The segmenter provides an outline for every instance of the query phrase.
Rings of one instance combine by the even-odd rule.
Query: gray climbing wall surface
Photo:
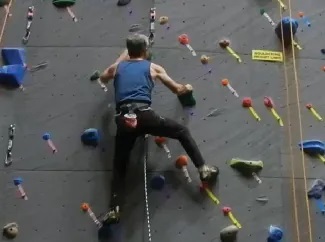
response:
[[[323,0],[291,1],[291,15],[296,18],[298,11],[304,11],[313,25],[309,29],[302,20],[296,37],[303,50],[295,50],[295,58],[290,50],[285,53],[285,63],[272,63],[252,61],[251,49],[283,50],[270,25],[260,13],[262,7],[277,22],[281,18],[278,1],[254,0],[239,1],[231,0],[207,1],[156,1],[157,18],[164,15],[169,17],[169,28],[156,24],[156,40],[153,50],[155,62],[163,65],[175,80],[193,85],[197,104],[192,116],[182,109],[176,97],[161,85],[157,85],[154,95],[154,108],[162,114],[185,124],[189,127],[208,163],[218,165],[221,171],[218,185],[213,191],[222,202],[218,207],[198,189],[199,181],[193,165],[188,166],[194,183],[187,185],[180,171],[175,169],[174,164],[150,137],[149,166],[149,177],[156,174],[165,174],[166,185],[163,191],[149,191],[149,203],[151,219],[152,241],[219,241],[219,231],[232,222],[222,214],[221,206],[230,206],[235,216],[243,226],[238,236],[241,242],[266,241],[268,227],[272,224],[282,227],[285,232],[285,241],[299,242],[324,241],[325,236],[319,224],[323,224],[324,220],[313,200],[308,207],[306,200],[306,188],[313,179],[323,177],[323,165],[320,160],[303,157],[297,147],[302,129],[303,139],[323,139],[321,129],[325,126],[316,120],[304,106],[311,101],[320,114],[325,114],[322,75],[323,58],[320,52],[323,42],[324,11],[325,7]],[[25,91],[1,89],[0,100],[1,119],[1,157],[5,157],[8,125],[14,122],[17,126],[13,152],[14,162],[9,168],[0,168],[0,224],[16,221],[21,231],[15,241],[51,242],[62,241],[98,241],[96,227],[89,217],[80,211],[81,202],[88,202],[96,215],[105,212],[108,207],[115,130],[114,115],[112,85],[106,95],[97,84],[89,83],[89,77],[94,69],[103,69],[113,62],[124,47],[124,40],[131,25],[137,23],[148,29],[148,16],[151,2],[142,0],[134,0],[127,6],[118,8],[113,0],[79,0],[72,8],[79,21],[75,24],[66,11],[57,11],[49,1],[25,1],[14,1],[10,9],[12,16],[8,19],[1,45],[3,47],[19,47],[24,33],[27,7],[34,4],[35,13],[30,40],[26,47],[28,64],[33,65],[43,61],[49,61],[47,69],[25,75]],[[147,225],[144,211],[142,145],[140,141],[134,150],[130,166],[127,202],[120,233],[124,236],[124,241],[148,241]],[[248,180],[241,177],[225,163],[233,157],[264,161],[264,167],[260,175],[263,182],[259,186],[254,179]],[[254,108],[263,120],[257,123],[241,104],[219,81],[226,77],[241,97],[247,96],[252,97]],[[90,127],[101,129],[103,135],[100,146],[95,149],[83,147],[80,141],[81,131]],[[263,96],[272,96],[277,106],[277,110],[285,123],[281,128],[263,104]],[[231,39],[231,46],[241,57],[243,62],[239,64],[233,57],[217,45],[218,40],[224,37]],[[13,183],[14,177],[22,177],[29,201],[19,199]],[[198,56],[194,58],[187,48],[178,43],[177,36],[187,33]],[[42,138],[43,132],[50,132],[59,152],[53,155]],[[176,141],[170,140],[168,144],[174,158],[185,153]],[[199,57],[203,54],[211,56],[209,67],[201,65]],[[256,197],[266,195],[270,201],[264,205],[255,201]],[[214,109],[218,109],[216,117],[205,117]],[[2,8],[1,18],[3,23],[5,12]],[[282,15],[289,16],[288,10]],[[311,216],[311,225],[307,222]]]

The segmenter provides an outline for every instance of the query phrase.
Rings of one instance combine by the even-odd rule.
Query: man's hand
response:
[[[192,85],[188,84],[184,85],[183,85],[182,89],[179,91],[180,92],[176,94],[179,96],[185,94],[189,92],[193,91],[193,89]]]

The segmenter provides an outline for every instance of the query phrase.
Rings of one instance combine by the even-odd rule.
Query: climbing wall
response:
[[[157,18],[168,15],[169,25],[156,25],[156,36],[153,48],[153,61],[164,66],[172,78],[182,83],[192,83],[197,104],[191,113],[183,109],[175,95],[159,84],[155,88],[153,106],[159,113],[187,125],[195,138],[207,163],[220,166],[219,182],[212,192],[221,200],[219,205],[214,204],[206,194],[200,192],[197,172],[191,163],[188,168],[193,182],[188,184],[180,171],[175,168],[174,161],[178,155],[186,154],[178,142],[168,139],[172,160],[149,137],[149,179],[156,175],[165,175],[166,183],[162,191],[149,190],[150,223],[153,241],[188,241],[219,241],[219,230],[231,224],[230,219],[223,216],[222,207],[229,206],[243,227],[238,233],[239,242],[266,241],[269,225],[276,225],[285,230],[285,241],[310,242],[308,216],[311,217],[313,241],[324,241],[324,232],[316,226],[324,221],[319,209],[312,200],[308,214],[305,183],[324,176],[321,161],[305,156],[304,161],[297,146],[300,139],[300,124],[298,120],[302,118],[303,139],[322,139],[320,128],[325,126],[316,120],[305,107],[305,103],[312,103],[320,114],[325,114],[322,78],[322,44],[324,4],[321,0],[291,3],[292,15],[296,19],[298,11],[304,11],[313,25],[309,29],[301,20],[297,36],[303,51],[295,50],[295,59],[290,50],[285,53],[285,63],[251,61],[252,49],[282,51],[282,47],[268,22],[259,12],[262,7],[277,24],[280,18],[279,3],[275,1],[186,0],[182,1],[159,1],[155,3]],[[71,8],[79,20],[75,24],[66,11],[57,11],[49,1],[13,1],[0,47],[21,47],[21,39],[25,32],[27,7],[35,5],[35,13],[29,42],[26,48],[28,65],[35,65],[43,61],[49,61],[46,69],[26,74],[23,91],[0,89],[1,157],[5,157],[8,127],[12,123],[16,124],[12,166],[0,168],[0,225],[16,221],[19,225],[19,234],[15,241],[81,241],[98,241],[96,225],[80,209],[80,204],[87,201],[97,216],[108,210],[115,130],[112,84],[105,94],[96,83],[90,83],[89,77],[95,69],[103,70],[115,60],[124,47],[125,39],[132,24],[140,24],[146,31],[149,27],[148,13],[153,4],[143,0],[133,0],[129,5],[118,8],[115,2],[104,0],[80,0]],[[115,241],[148,241],[148,229],[144,206],[143,161],[143,144],[139,140],[131,158],[126,206],[121,225],[113,231],[123,238]],[[258,184],[255,180],[243,178],[226,163],[234,157],[249,160],[262,160],[265,166],[259,176],[263,184]],[[83,130],[91,127],[99,129],[102,137],[100,146],[96,148],[84,147],[79,140]],[[285,127],[280,126],[263,104],[263,96],[272,96]],[[220,48],[217,41],[225,37],[231,39],[231,46],[241,57],[243,63],[239,63],[227,51]],[[252,97],[253,106],[262,120],[258,123],[241,104],[242,97]],[[29,201],[20,199],[12,180],[21,176]],[[177,39],[180,34],[187,34],[197,55],[193,57],[187,48],[179,44]],[[48,131],[59,152],[53,154],[41,136]],[[236,99],[220,82],[226,77],[241,97]],[[203,54],[210,57],[209,65],[202,65],[199,58]],[[267,204],[255,201],[258,196],[267,196]],[[307,228],[304,233],[297,233],[295,223],[300,228]],[[299,98],[296,91],[296,78],[299,82]],[[5,10],[1,9],[1,20],[3,24]],[[288,9],[282,16],[289,16]],[[298,211],[296,220],[294,208]]]

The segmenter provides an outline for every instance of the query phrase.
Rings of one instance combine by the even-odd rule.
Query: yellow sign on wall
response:
[[[275,51],[259,50],[252,50],[252,59],[255,60],[266,61],[279,62],[283,62],[283,57],[282,52]]]

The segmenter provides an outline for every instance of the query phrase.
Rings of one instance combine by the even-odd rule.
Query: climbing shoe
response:
[[[114,208],[111,208],[108,213],[104,216],[102,221],[103,225],[115,224],[119,222],[120,218],[119,206],[118,208],[118,206]]]
[[[197,170],[199,170],[200,178],[202,182],[206,182],[208,183],[215,182],[217,177],[219,173],[219,171],[218,167],[214,166],[210,167],[206,165],[204,165]]]
[[[263,167],[263,163],[262,161],[258,161],[244,160],[236,158],[233,158],[230,162],[230,166],[235,169],[244,174],[250,175],[254,172],[256,172],[260,171]]]

